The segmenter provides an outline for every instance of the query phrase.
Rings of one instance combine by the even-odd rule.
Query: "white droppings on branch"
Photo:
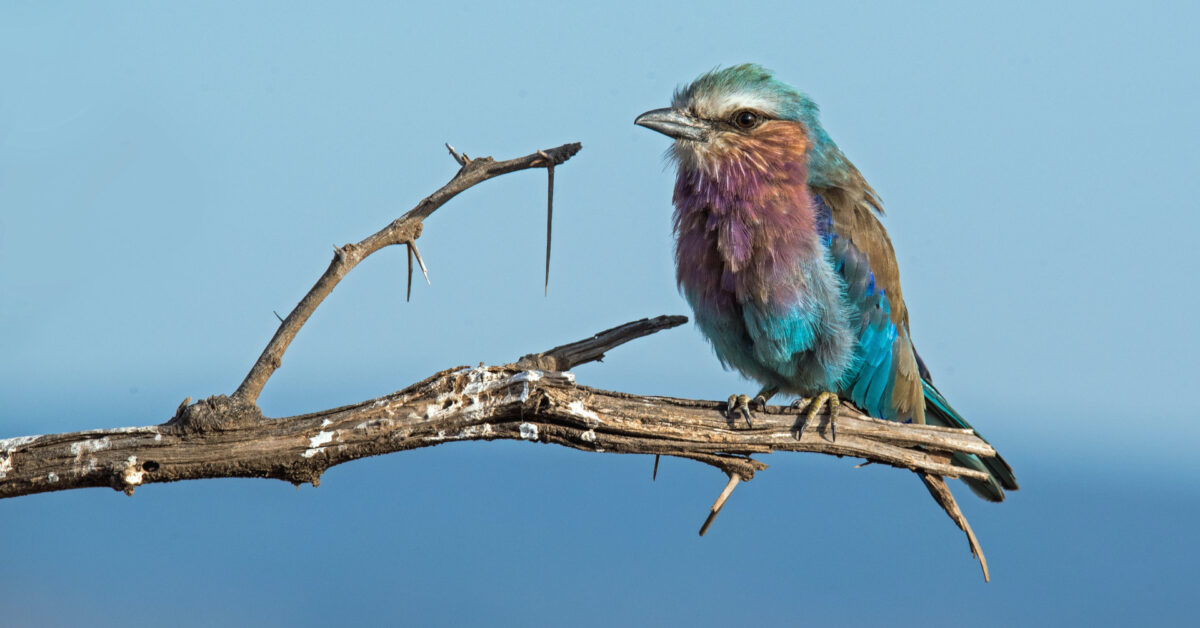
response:
[[[4,478],[8,473],[14,469],[12,461],[12,453],[18,447],[32,443],[39,437],[37,436],[23,436],[4,439],[0,439],[0,478]]]
[[[403,404],[407,399],[407,397],[397,399],[383,398],[375,400],[371,405],[370,408],[382,408],[388,417],[394,417],[395,412],[394,403]]]
[[[141,467],[137,463],[137,456],[131,456],[126,460],[126,465],[123,471],[122,479],[126,487],[132,487],[140,485],[143,481],[144,476],[144,472]]]
[[[514,375],[509,379],[514,382],[536,382],[542,379],[544,374],[542,371],[536,370],[525,370]]]
[[[581,439],[586,442],[595,443],[597,437],[594,429],[590,429],[581,434]]]
[[[438,396],[436,403],[427,405],[425,408],[424,416],[426,421],[437,421],[445,416],[454,414],[459,408],[460,404],[460,400],[451,393],[444,393]]]
[[[71,453],[78,460],[85,453],[94,453],[109,448],[111,445],[110,439],[106,436],[99,439],[88,439],[72,443],[69,448]]]
[[[90,456],[84,464],[83,457],[85,453],[95,453],[109,448],[111,445],[110,439],[106,436],[99,439],[88,439],[72,443],[69,448],[70,453],[74,456],[74,470],[77,475],[85,475],[90,473],[97,468],[97,459]]]
[[[521,423],[519,427],[519,434],[522,439],[537,441],[539,434],[538,426],[531,423]]]
[[[327,426],[332,425],[332,421],[329,419],[324,419],[322,422],[320,427],[324,428],[325,427],[329,427]]]
[[[334,432],[328,431],[322,431],[310,438],[309,448],[314,448],[319,447],[332,441],[334,436]]]
[[[583,418],[588,425],[593,427],[602,424],[602,422],[598,414],[591,410],[585,407],[581,400],[573,400],[567,407],[567,412],[572,415],[578,417]]]
[[[460,430],[458,434],[449,436],[443,431],[439,431],[436,435],[425,438],[426,442],[435,442],[474,439],[481,436],[487,436],[494,433],[493,427],[487,423],[480,425],[469,425]]]
[[[334,437],[334,432],[328,431],[320,431],[317,435],[310,438],[309,448],[301,456],[309,459],[320,452],[324,445],[330,443]]]
[[[0,451],[7,453],[9,453],[17,447],[31,443],[36,440],[40,436],[21,436],[4,439],[0,439]]]
[[[53,472],[49,472],[46,478],[49,483],[57,483],[59,480],[59,476]]]

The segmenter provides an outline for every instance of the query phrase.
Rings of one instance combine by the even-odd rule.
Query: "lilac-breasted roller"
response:
[[[745,395],[733,395],[729,405],[731,417],[741,413],[749,420],[750,403],[763,404],[778,392],[814,397],[806,419],[811,421],[825,404],[829,407],[831,429],[840,398],[847,399],[870,415],[889,420],[971,428],[938,391],[913,345],[893,246],[879,219],[883,213],[878,195],[822,128],[814,101],[756,65],[749,64],[711,71],[673,94],[672,107],[645,112],[634,122],[676,139],[668,154],[678,169],[673,198],[678,285],[721,363],[763,384],[753,402]],[[956,454],[954,464],[990,473],[989,481],[966,480],[975,493],[988,500],[1002,501],[1005,491],[1019,488],[1005,460]]]

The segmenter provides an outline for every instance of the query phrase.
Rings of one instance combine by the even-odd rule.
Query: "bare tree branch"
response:
[[[748,480],[766,466],[748,456],[776,451],[803,451],[858,457],[915,471],[951,477],[984,477],[982,472],[949,465],[944,456],[952,451],[991,456],[995,451],[970,430],[890,422],[871,418],[846,405],[839,410],[839,435],[835,442],[823,435],[827,417],[817,427],[798,424],[803,408],[771,406],[757,413],[754,428],[739,429],[725,415],[725,403],[633,395],[576,385],[573,373],[524,368],[519,364],[451,368],[390,395],[339,408],[293,417],[267,419],[220,395],[186,406],[164,425],[88,431],[0,440],[0,498],[101,485],[129,491],[140,484],[215,477],[262,477],[316,483],[326,468],[363,457],[435,445],[446,441],[512,439],[553,443],[587,451],[670,455],[698,460]],[[611,330],[567,347],[597,355],[637,336]],[[641,331],[662,326],[659,318],[631,323]]]
[[[950,465],[947,458],[953,451],[992,457],[994,450],[970,430],[897,423],[867,417],[848,404],[839,410],[837,441],[826,437],[827,416],[816,426],[799,425],[804,408],[771,406],[757,413],[752,430],[733,425],[726,416],[724,403],[635,395],[580,386],[570,372],[526,368],[529,356],[516,364],[476,368],[458,367],[442,371],[399,392],[347,406],[299,416],[271,419],[222,395],[184,406],[167,424],[15,438],[0,441],[0,498],[87,487],[106,486],[129,493],[142,484],[217,477],[261,477],[317,485],[325,469],[358,458],[460,441],[506,439],[551,443],[589,452],[668,455],[700,461],[744,482],[767,466],[749,456],[776,451],[804,451],[860,458],[918,472],[924,476],[983,477],[981,472]],[[661,317],[631,323],[541,354],[536,359],[581,363],[653,330],[678,325],[684,317]],[[947,489],[938,501],[973,539]]]
[[[544,166],[549,171],[547,217],[547,281],[552,217],[553,169],[582,148],[577,142],[502,162],[486,157],[472,159],[447,144],[446,148],[461,168],[447,184],[380,231],[357,243],[337,247],[328,269],[286,318],[233,395],[216,395],[192,404],[187,398],[165,424],[0,439],[0,498],[104,485],[131,494],[143,484],[218,477],[261,477],[318,485],[325,469],[359,458],[459,441],[509,439],[555,444],[589,452],[667,455],[695,460],[720,469],[730,478],[700,531],[703,536],[735,487],[767,467],[751,455],[776,451],[802,451],[860,458],[917,472],[938,503],[966,534],[987,578],[987,566],[979,544],[945,484],[943,477],[986,478],[986,473],[949,464],[953,452],[995,457],[995,451],[971,430],[896,423],[870,418],[848,404],[839,408],[837,438],[833,441],[827,412],[810,426],[802,422],[809,399],[794,407],[770,406],[756,413],[753,428],[733,424],[723,403],[634,395],[577,385],[571,367],[604,358],[604,353],[626,342],[687,322],[684,316],[663,316],[631,322],[506,365],[449,368],[395,393],[360,403],[299,416],[271,419],[263,416],[255,401],[299,330],[340,280],[363,259],[387,245],[406,244],[410,294],[413,256],[428,280],[428,272],[415,243],[426,217],[463,190],[505,173]]]
[[[253,405],[270,377],[280,365],[285,350],[314,311],[346,274],[365,258],[380,249],[389,245],[408,244],[410,252],[415,255],[428,282],[427,270],[414,241],[420,237],[424,220],[445,203],[461,192],[479,183],[504,174],[532,168],[550,168],[571,158],[581,149],[580,143],[572,143],[517,158],[498,162],[490,157],[471,159],[446,146],[461,168],[452,179],[440,189],[424,199],[415,207],[376,233],[355,244],[349,244],[336,248],[334,257],[326,271],[283,322],[232,397],[237,404]]]

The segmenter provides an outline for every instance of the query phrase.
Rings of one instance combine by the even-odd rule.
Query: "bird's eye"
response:
[[[732,120],[734,125],[743,129],[749,129],[758,125],[761,119],[759,114],[750,110],[743,110],[734,114]]]

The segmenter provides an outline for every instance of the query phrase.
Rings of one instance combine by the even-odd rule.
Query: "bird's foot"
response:
[[[732,422],[736,422],[737,418],[742,418],[746,423],[748,428],[753,428],[752,419],[752,407],[757,406],[760,408],[765,408],[767,398],[761,393],[752,399],[748,396],[744,394],[735,394],[730,396],[727,403],[727,418]]]
[[[837,394],[832,392],[827,391],[821,393],[810,402],[806,414],[804,422],[797,431],[796,436],[799,440],[803,431],[811,425],[816,426],[815,420],[823,406],[828,405],[829,409],[829,428],[831,440],[836,441],[836,419],[840,406],[840,400]]]

